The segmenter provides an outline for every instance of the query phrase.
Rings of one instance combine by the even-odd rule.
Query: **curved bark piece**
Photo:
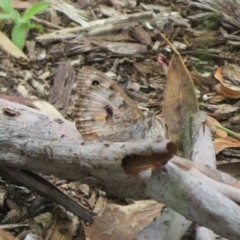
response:
[[[31,189],[40,191],[41,193],[62,205],[67,209],[85,221],[92,224],[93,223],[93,219],[91,214],[74,200],[75,199],[71,198],[64,193],[57,187],[53,184],[41,176],[35,173],[27,171],[21,170],[23,171],[18,171],[14,169],[4,167],[0,169],[0,173],[2,177],[11,181],[18,184],[20,183],[25,186]]]

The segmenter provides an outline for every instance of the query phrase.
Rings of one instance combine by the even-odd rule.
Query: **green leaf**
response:
[[[15,25],[15,26],[12,30],[12,42],[21,50],[22,50],[25,42],[26,36],[26,30],[24,25],[22,24],[17,24],[19,25]]]
[[[5,13],[9,13],[9,14],[14,11],[12,7],[11,0],[0,0],[0,6],[4,11]]]
[[[6,19],[13,20],[14,18],[14,17],[13,13],[1,13],[0,15],[0,19]]]
[[[167,123],[170,139],[177,144],[180,150],[184,145],[185,147],[183,140],[183,134],[185,130],[186,132],[185,138],[187,141],[187,135],[189,138],[188,140],[190,144],[190,137],[187,133],[188,128],[191,126],[190,118],[192,114],[198,112],[198,101],[196,96],[194,84],[191,76],[180,54],[176,52],[172,57],[169,65],[166,85],[165,83],[163,102],[164,100],[163,115],[164,119]]]
[[[18,22],[19,18],[20,20],[20,16],[19,12],[18,12],[15,10],[11,11],[13,12],[7,13],[0,13],[0,19],[8,19],[14,21],[15,23]]]
[[[42,28],[44,27],[38,24],[36,24],[31,28],[34,28],[41,33],[43,33],[44,28]]]
[[[49,4],[45,2],[38,2],[28,9],[26,11],[22,17],[22,20],[26,22],[30,20],[30,18],[37,14],[38,13],[44,11],[48,8]]]
[[[35,29],[41,33],[42,33],[44,29],[43,28],[41,25],[29,22],[28,27],[28,29]]]
[[[21,18],[20,13],[18,11],[14,10],[13,11],[13,19],[16,25]],[[0,1],[1,1],[2,0],[0,0]]]

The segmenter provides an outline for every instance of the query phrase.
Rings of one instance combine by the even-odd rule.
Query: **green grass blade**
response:
[[[26,36],[26,32],[25,27],[23,24],[18,24],[20,25],[16,25],[12,30],[12,42],[21,50],[22,50],[25,43]]]
[[[12,3],[11,5],[11,0],[0,0],[0,6],[3,10],[4,12],[10,14],[12,11],[13,13]]]
[[[44,11],[48,8],[49,4],[46,2],[38,2],[28,9],[26,11],[22,17],[22,20],[26,22],[32,17],[38,13]]]

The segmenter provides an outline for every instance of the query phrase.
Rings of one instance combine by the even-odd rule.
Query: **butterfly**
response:
[[[145,138],[151,128],[155,128],[161,131],[157,133],[166,136],[167,132],[164,124],[160,118],[146,118],[141,111],[136,105],[127,95],[117,83],[101,72],[92,67],[83,67],[79,72],[77,76],[77,99],[75,108],[76,110],[75,117],[76,127],[83,137],[88,140],[111,141],[120,141],[137,140]]]
[[[161,118],[155,116],[153,117],[145,117],[141,110],[137,106],[117,83],[103,73],[92,67],[83,67],[79,72],[76,78],[77,86],[77,100],[75,106],[75,115],[74,117],[77,129],[86,140],[117,142],[132,141],[140,141],[143,139],[147,139],[152,142],[161,141],[168,138],[167,130],[165,125]]]

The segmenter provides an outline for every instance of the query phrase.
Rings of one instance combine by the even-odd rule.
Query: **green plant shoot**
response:
[[[31,17],[32,17],[38,13],[44,11],[48,8],[49,4],[45,2],[39,2],[35,4],[25,11],[25,13],[21,16],[19,12],[13,9],[11,2],[11,0],[0,0],[0,9],[1,7],[4,13],[0,13],[0,20],[9,20],[13,22],[14,26],[11,33],[11,37],[12,41],[18,48],[22,50],[24,46],[27,34],[29,30],[35,28],[39,30],[41,29],[41,26],[35,25],[35,24],[31,22]]]

